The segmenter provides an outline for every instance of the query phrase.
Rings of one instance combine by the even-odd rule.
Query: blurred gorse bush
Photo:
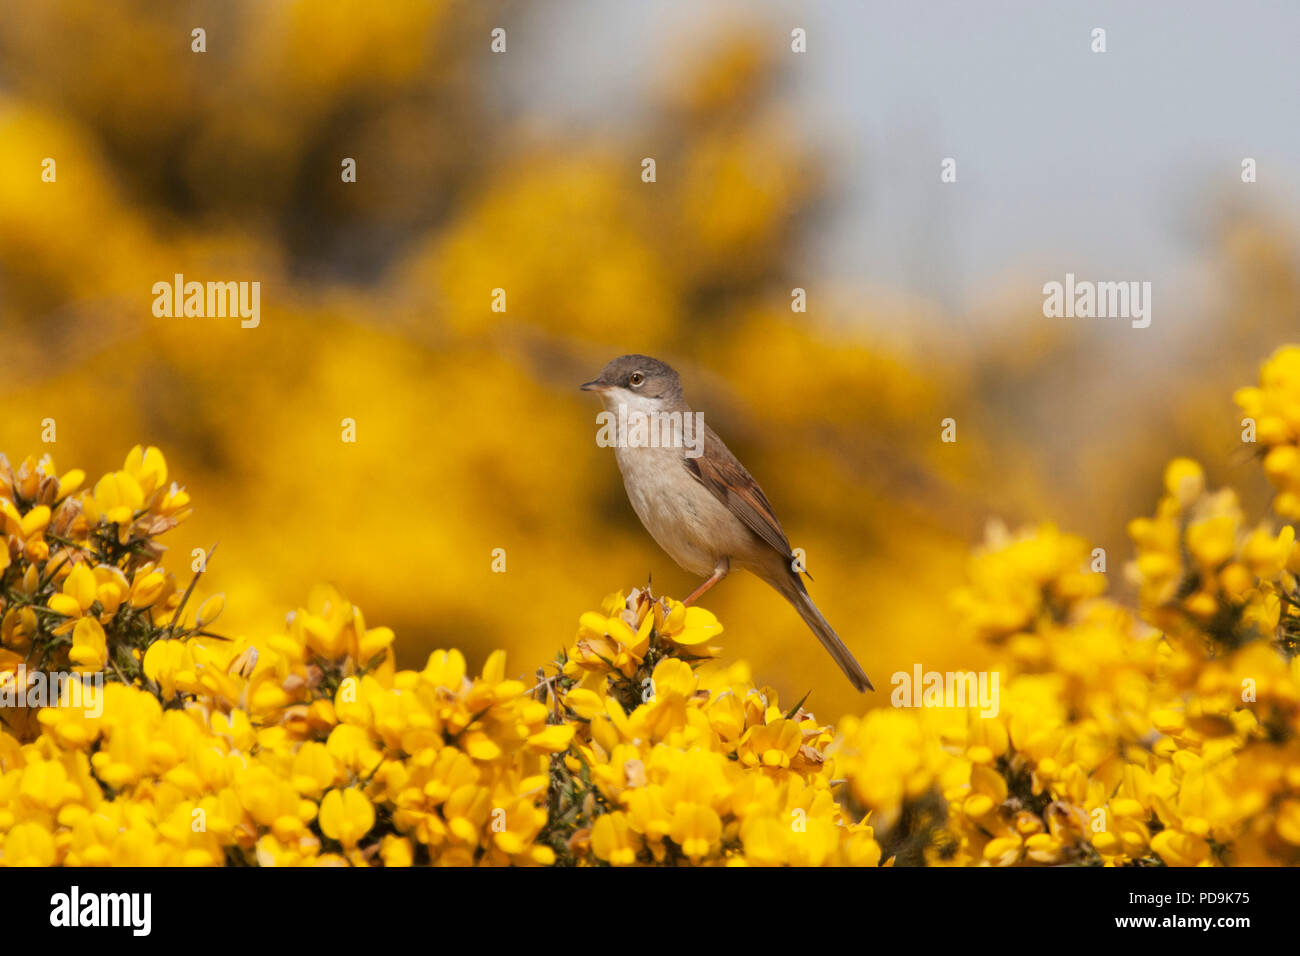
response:
[[[971,709],[883,708],[830,725],[752,682],[745,664],[718,665],[720,624],[710,612],[638,590],[608,596],[552,664],[513,678],[500,651],[473,677],[460,650],[434,651],[421,671],[396,670],[391,629],[368,627],[360,611],[334,588],[319,587],[279,632],[254,638],[219,634],[220,595],[197,600],[198,571],[184,588],[163,565],[159,538],[192,511],[158,448],[133,448],[120,469],[87,488],[81,471],[59,474],[49,458],[0,463],[0,675],[6,702],[52,675],[80,675],[80,701],[64,680],[57,703],[0,708],[0,861],[7,865],[668,865],[1091,864],[1246,865],[1300,863],[1300,550],[1292,523],[1248,525],[1232,490],[1209,491],[1201,467],[1186,458],[1171,462],[1154,516],[1130,523],[1137,556],[1127,570],[1140,598],[1136,612],[1105,596],[1106,576],[1091,569],[1088,543],[1046,525],[1012,534],[994,529],[952,600],[965,639],[987,643],[998,653],[1001,696],[995,717]],[[1300,514],[1300,347],[1286,346],[1265,363],[1259,387],[1239,390],[1236,403],[1255,422],[1264,470],[1279,491],[1274,510],[1287,521]]]

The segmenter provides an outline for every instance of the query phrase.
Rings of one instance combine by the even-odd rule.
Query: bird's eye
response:
[[[638,387],[644,383],[645,377],[640,371],[632,373],[629,379],[630,384],[634,387]]]

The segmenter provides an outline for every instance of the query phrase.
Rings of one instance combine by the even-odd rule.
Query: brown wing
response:
[[[703,453],[700,457],[683,459],[686,469],[754,532],[785,558],[793,558],[789,543],[768,501],[759,485],[712,430],[705,425]]]

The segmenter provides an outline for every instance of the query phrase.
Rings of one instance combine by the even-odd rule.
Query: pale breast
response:
[[[663,550],[687,571],[702,576],[711,574],[721,558],[749,548],[753,534],[711,493],[688,473],[684,466],[680,449],[666,448],[618,447],[616,455],[630,503],[645,527]]]

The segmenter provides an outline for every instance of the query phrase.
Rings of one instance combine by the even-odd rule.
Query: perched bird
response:
[[[607,421],[616,423],[616,458],[631,505],[652,537],[683,569],[707,579],[683,603],[691,604],[735,567],[747,569],[773,587],[793,605],[857,690],[874,689],[864,671],[813,603],[796,568],[796,557],[762,489],[716,434],[686,403],[678,373],[664,362],[635,353],[611,360],[596,379],[579,387],[598,393],[608,414]]]

